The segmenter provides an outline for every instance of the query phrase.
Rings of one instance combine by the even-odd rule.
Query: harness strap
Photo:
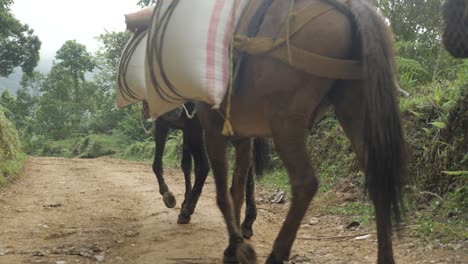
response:
[[[281,61],[299,70],[306,72],[310,74],[327,78],[336,79],[358,80],[362,79],[362,69],[359,61],[333,58],[320,55],[295,47],[291,45],[287,46],[288,40],[304,27],[308,22],[334,8],[333,6],[328,5],[321,3],[316,3],[308,6],[294,13],[282,27],[277,37],[251,37],[239,34],[235,36],[234,46],[240,51],[252,55],[267,56]]]
[[[361,64],[359,61],[351,60],[338,59],[324,56],[291,46],[290,49],[290,54],[286,48],[277,49],[268,54],[269,57],[279,60],[285,63],[289,63],[289,56],[291,56],[291,65],[295,68],[310,74],[331,79],[352,80],[361,80],[363,77]]]

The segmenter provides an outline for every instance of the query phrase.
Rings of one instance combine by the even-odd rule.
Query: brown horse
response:
[[[224,217],[229,234],[229,245],[224,254],[224,262],[256,263],[255,250],[243,240],[240,225],[240,213],[245,188],[247,172],[251,162],[252,137],[272,137],[277,151],[288,172],[292,191],[292,199],[289,211],[266,263],[282,263],[288,259],[299,227],[311,201],[317,191],[319,182],[306,149],[306,139],[309,123],[313,120],[317,120],[330,105],[334,107],[337,116],[358,157],[359,163],[366,175],[366,186],[375,207],[378,242],[378,263],[394,263],[392,247],[392,211],[397,220],[400,215],[402,183],[406,175],[406,155],[397,99],[397,88],[394,79],[392,45],[390,30],[373,6],[366,0],[296,0],[292,1],[273,1],[262,22],[257,36],[272,37],[283,25],[291,11],[291,3],[295,4],[292,10],[300,10],[311,5],[325,3],[333,7],[307,23],[291,37],[289,44],[306,51],[331,58],[356,60],[360,62],[363,77],[359,80],[341,80],[322,77],[304,72],[283,61],[264,55],[246,56],[237,78],[238,83],[231,96],[231,122],[236,134],[236,163],[231,194],[228,190],[228,165],[226,149],[229,138],[221,135],[224,120],[219,113],[204,103],[197,103],[198,116],[205,131],[206,147],[212,167],[217,189],[217,203]]]

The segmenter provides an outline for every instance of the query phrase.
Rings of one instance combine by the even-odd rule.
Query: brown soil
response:
[[[179,208],[166,209],[158,192],[155,179],[150,167],[145,164],[105,158],[91,160],[51,158],[31,158],[20,178],[14,183],[0,190],[0,263],[52,263],[56,264],[75,263],[221,263],[223,251],[227,242],[226,230],[215,200],[213,178],[209,177],[199,204],[190,224],[186,225],[176,225]],[[364,229],[350,230],[344,228],[346,220],[338,216],[317,216],[311,211],[301,229],[292,253],[292,263],[376,263],[376,241],[373,231]],[[468,263],[467,255],[463,253],[463,249],[433,249],[414,238],[406,237],[395,242],[396,260],[400,263]],[[256,248],[260,263],[264,262],[287,209],[287,204],[270,204],[264,203],[259,205],[259,216],[254,226],[255,234],[252,242]],[[167,169],[166,174],[167,182],[179,201],[183,198],[183,178],[179,171]]]

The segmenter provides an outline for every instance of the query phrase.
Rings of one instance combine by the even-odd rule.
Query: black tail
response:
[[[261,138],[256,138],[254,139],[253,148],[253,162],[257,179],[261,178],[263,175],[265,170],[268,165],[269,161],[269,147],[268,143],[265,139]]]
[[[372,5],[363,0],[361,1],[349,1],[350,8],[360,36],[360,57],[362,62],[364,75],[365,113],[364,141],[367,149],[366,176],[366,185],[372,200],[380,205],[385,213],[389,219],[392,210],[396,219],[400,220],[400,211],[402,204],[402,185],[407,173],[406,154],[398,103],[397,98],[397,88],[395,83],[391,33],[388,27]],[[388,224],[392,223],[390,218]]]

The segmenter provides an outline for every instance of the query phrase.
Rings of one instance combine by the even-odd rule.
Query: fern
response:
[[[422,79],[427,76],[428,76],[428,72],[426,70],[422,65],[422,64],[415,60],[398,56],[395,59],[398,68],[400,83],[404,88],[409,88],[415,84],[418,80]]]
[[[421,63],[415,60],[402,57],[396,57],[395,60],[397,64],[400,71],[408,72],[412,74],[413,75],[428,74],[428,72],[424,68]]]

